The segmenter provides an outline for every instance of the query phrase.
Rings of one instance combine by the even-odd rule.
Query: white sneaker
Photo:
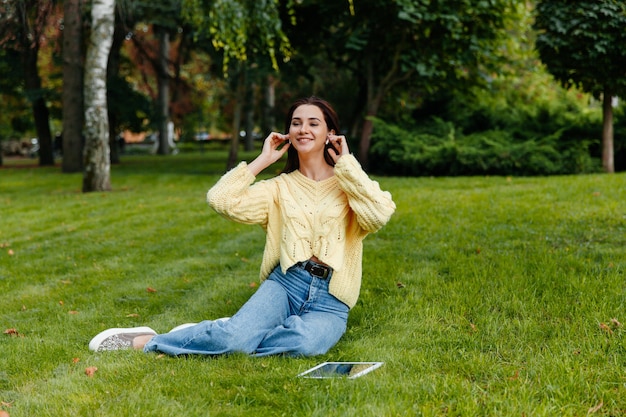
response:
[[[157,335],[156,331],[148,327],[137,327],[133,328],[112,328],[101,332],[92,339],[89,344],[89,349],[93,351],[105,351],[116,350],[131,349],[133,340],[135,337],[148,335]]]
[[[186,324],[182,324],[175,327],[170,330],[169,333],[184,329],[190,327],[194,326],[199,323],[184,323]]]
[[[198,324],[199,323],[184,323],[186,324],[182,324],[175,327],[170,330],[169,333],[184,329]],[[224,317],[214,320],[215,321],[225,321],[229,319],[231,317]]]

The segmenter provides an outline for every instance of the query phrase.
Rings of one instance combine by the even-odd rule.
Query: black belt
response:
[[[313,275],[321,279],[327,279],[332,273],[332,268],[328,266],[320,264],[310,260],[301,263],[304,269]]]

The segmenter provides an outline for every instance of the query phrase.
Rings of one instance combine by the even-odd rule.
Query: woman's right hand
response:
[[[288,141],[290,136],[276,132],[271,132],[264,141],[263,147],[260,155],[254,160],[248,166],[253,175],[257,175],[267,167],[280,159],[285,153],[291,145]]]

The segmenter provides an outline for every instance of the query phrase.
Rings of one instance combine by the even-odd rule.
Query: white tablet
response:
[[[384,362],[324,362],[298,375],[299,377],[319,379],[343,377],[350,379],[358,378],[382,366]]]

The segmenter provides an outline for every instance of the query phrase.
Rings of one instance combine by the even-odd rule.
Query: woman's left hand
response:
[[[335,135],[329,133],[327,137],[333,150],[328,152],[331,157],[335,163],[338,161],[341,156],[346,155],[350,153],[347,141],[344,135]]]

